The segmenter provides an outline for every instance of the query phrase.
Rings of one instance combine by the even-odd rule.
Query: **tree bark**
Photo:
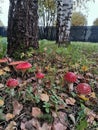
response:
[[[70,42],[70,34],[71,20],[72,14],[73,4],[73,0],[57,0],[57,32],[56,36],[57,40],[56,38],[56,42],[60,47],[60,45],[64,45],[67,46]]]
[[[13,57],[18,54],[18,56],[20,52],[24,52],[26,50],[30,47],[32,47],[36,49],[39,47],[38,40],[38,16],[37,12],[38,8],[38,0],[10,0],[9,14],[8,19],[8,55],[12,56]]]

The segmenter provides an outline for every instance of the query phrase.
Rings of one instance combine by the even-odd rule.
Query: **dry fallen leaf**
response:
[[[8,113],[5,115],[6,121],[10,121],[9,120],[14,118],[16,116],[10,113]]]
[[[26,130],[25,126],[25,122],[24,124],[22,121],[20,126],[21,130]]]
[[[28,130],[39,130],[39,127],[40,125],[37,119],[33,118],[33,119],[26,122],[25,125],[25,129]]]
[[[0,76],[3,75],[7,74],[6,73],[4,70],[0,69]]]
[[[96,115],[96,114],[91,111],[88,115],[87,118],[88,116],[87,121],[87,122],[92,123],[93,123],[94,119],[95,121]]]
[[[19,103],[19,102],[15,100],[14,102],[13,100],[13,110],[14,108],[13,113],[15,115],[19,115],[22,109],[23,109],[23,105]]]
[[[4,67],[3,70],[7,72],[10,72],[11,71],[9,67]]]
[[[40,108],[36,107],[33,107],[32,110],[32,115],[33,117],[37,117],[41,115],[42,112],[41,112]]]
[[[33,118],[33,119],[26,122],[24,127],[24,123],[23,126],[23,128],[26,128],[22,130],[24,130],[26,129],[27,130],[52,130],[52,126],[50,124],[46,123],[44,123],[41,125],[39,121],[35,118]]]
[[[11,121],[8,125],[5,130],[15,130],[17,124],[15,123],[17,122]]]
[[[1,98],[0,100],[0,106],[3,106],[4,104],[4,102]]]
[[[73,98],[70,97],[66,99],[66,104],[73,105],[75,105],[76,100]]]
[[[58,116],[60,123],[61,123],[65,126],[67,126],[67,122],[68,124],[67,119],[67,114],[64,112],[60,111],[58,112]]]
[[[43,127],[39,127],[39,130],[51,130],[52,126],[49,124],[45,123],[41,126]]]
[[[40,95],[40,99],[43,101],[48,102],[49,100],[49,96],[48,95],[43,93],[43,94]]]
[[[4,86],[4,84],[0,83],[0,88],[3,88]]]
[[[56,121],[56,118],[53,124],[52,130],[67,130],[67,127],[61,123],[58,119]]]

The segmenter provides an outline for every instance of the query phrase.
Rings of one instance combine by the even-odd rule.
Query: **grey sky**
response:
[[[98,18],[98,0],[95,0],[95,3],[91,2],[88,4],[89,10],[87,19],[88,21],[88,25],[92,25],[93,21],[97,18]],[[0,18],[5,26],[7,26],[8,16],[9,0],[4,0],[4,3],[2,3],[2,14],[0,14]]]

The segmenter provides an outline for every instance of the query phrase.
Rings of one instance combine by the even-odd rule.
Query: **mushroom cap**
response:
[[[4,59],[0,59],[0,63],[4,63],[8,61],[7,58],[2,58]]]
[[[71,72],[67,72],[64,76],[64,80],[70,83],[74,83],[77,79],[77,77],[75,73]]]
[[[19,85],[19,84],[18,80],[11,78],[7,80],[6,85],[10,88],[14,88]]]
[[[89,84],[85,83],[81,83],[77,85],[76,88],[76,92],[79,94],[87,95],[91,93],[91,86],[90,88]]]
[[[17,70],[25,70],[31,68],[33,66],[28,62],[22,62],[24,63],[19,63],[16,67]]]
[[[36,74],[36,78],[39,79],[43,79],[45,75],[43,73],[39,72]]]
[[[10,62],[9,65],[13,65],[11,66],[17,65],[21,63],[24,63],[24,61],[12,61],[14,62]]]

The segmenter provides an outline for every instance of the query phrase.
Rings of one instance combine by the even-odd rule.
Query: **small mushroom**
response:
[[[14,62],[10,62],[9,65],[14,66],[15,66],[21,63],[24,63],[24,61],[12,61]]]
[[[43,73],[39,72],[36,74],[36,78],[39,79],[43,79],[45,75]]]
[[[14,96],[15,93],[14,88],[16,88],[19,84],[18,80],[16,79],[11,78],[7,80],[6,85],[7,87],[11,89],[10,92],[11,96]]]
[[[78,95],[78,97],[85,101],[88,101],[89,99],[89,94],[91,98],[92,93],[91,92],[91,86],[90,88],[89,84],[85,83],[81,83],[76,86],[76,91]]]
[[[8,61],[7,58],[2,58],[4,59],[0,59],[0,63],[4,63]]]
[[[28,62],[22,62],[24,63],[19,63],[15,68],[17,69],[15,70],[20,70],[22,73],[22,77],[24,74],[28,69],[32,67],[32,65]]]
[[[18,80],[11,78],[7,80],[6,85],[10,88],[14,88],[19,85],[19,84]]]
[[[85,83],[81,83],[77,85],[76,88],[76,92],[79,94],[85,95],[89,95],[91,92],[91,88],[89,84]]]
[[[46,76],[41,72],[38,72],[36,75],[37,80],[40,85],[42,83],[42,79]]]
[[[0,60],[0,64],[6,64],[4,63],[8,62],[7,58],[3,58],[1,59]]]
[[[23,61],[12,61],[14,62],[10,62],[9,65],[10,66],[12,66],[16,72],[16,68],[15,68],[18,64],[23,63],[25,62]]]
[[[68,84],[69,89],[68,87],[69,91],[73,91],[73,83],[76,82],[77,78],[76,74],[72,72],[68,72],[64,75],[64,79]]]

